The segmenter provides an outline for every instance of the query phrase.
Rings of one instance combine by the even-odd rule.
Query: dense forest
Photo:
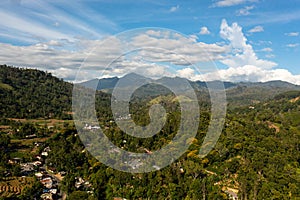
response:
[[[67,132],[57,135],[54,139],[49,141],[49,145],[55,149],[49,158],[58,169],[72,171],[65,178],[62,186],[71,196],[90,189],[83,187],[78,191],[69,183],[77,177],[83,177],[91,182],[94,193],[90,198],[103,199],[111,199],[115,197],[123,197],[127,199],[228,199],[231,191],[238,191],[237,196],[241,199],[296,199],[300,197],[300,170],[299,166],[300,156],[299,152],[300,130],[299,102],[300,92],[289,92],[277,96],[272,100],[257,105],[253,108],[245,107],[230,111],[227,116],[225,129],[217,144],[207,157],[201,159],[197,156],[209,119],[209,114],[204,114],[201,119],[203,123],[188,152],[170,166],[155,172],[140,174],[131,174],[111,169],[93,159],[81,144],[75,129],[70,127]],[[111,126],[108,136],[113,142],[129,150],[142,152],[144,146],[152,150],[161,147],[168,139],[138,141],[130,138],[124,134],[116,127]],[[171,102],[166,100],[163,104],[168,104]],[[126,138],[127,144],[121,143]]]
[[[16,139],[26,140],[26,136],[35,133],[40,138],[46,138],[35,152],[40,153],[46,148],[50,148],[49,155],[44,158],[45,165],[52,168],[55,173],[66,172],[59,188],[66,193],[69,199],[111,199],[115,198],[138,199],[231,199],[235,197],[242,200],[253,199],[300,199],[300,92],[291,88],[272,86],[273,90],[278,90],[267,97],[266,95],[258,101],[252,101],[247,98],[254,97],[256,87],[259,95],[263,90],[270,90],[271,86],[263,87],[242,86],[227,89],[228,94],[234,93],[235,98],[231,95],[229,103],[237,102],[239,106],[233,106],[229,108],[222,134],[213,150],[204,158],[199,158],[198,154],[208,127],[210,119],[210,105],[206,102],[206,98],[198,98],[201,108],[200,125],[196,137],[191,141],[191,145],[187,152],[169,166],[153,172],[137,174],[126,173],[107,167],[92,156],[85,148],[72,121],[55,128],[51,132],[41,124],[20,122],[6,118],[58,118],[63,119],[65,111],[70,111],[70,96],[72,85],[56,78],[47,73],[34,70],[28,70],[2,66],[1,70],[8,75],[1,77],[0,93],[7,99],[1,99],[1,125],[10,127],[10,133],[4,132],[0,133],[1,167],[1,177],[3,181],[7,170],[14,176],[20,176],[20,170],[18,165],[6,163],[14,157],[10,152],[14,147]],[[176,98],[171,94],[151,96],[144,98],[133,98],[129,108],[133,119],[137,124],[144,125],[149,123],[148,109],[154,102],[163,105],[169,114],[165,125],[158,135],[151,138],[143,139],[130,136],[121,131],[113,120],[110,104],[111,95],[99,91],[96,101],[96,108],[100,126],[104,131],[107,137],[116,145],[128,151],[137,152],[154,151],[166,145],[174,136],[178,128],[180,113]],[[33,185],[25,190],[13,199],[31,199],[43,190],[38,180]],[[36,102],[28,95],[20,95],[32,87],[32,91],[40,92]],[[37,112],[29,112],[29,110],[11,110],[16,101],[18,107],[27,108],[31,106]],[[84,184],[78,185],[79,180],[84,180]],[[24,162],[31,159],[24,157]],[[22,83],[24,77],[28,78]],[[26,89],[21,89],[23,84]]]
[[[72,84],[66,82],[51,75],[51,73],[45,72],[39,70],[10,67],[5,65],[0,65],[0,116],[7,118],[69,118],[68,112],[71,112],[71,104]]]
[[[72,91],[72,84],[53,76],[50,73],[34,69],[28,69],[12,67],[4,65],[0,65],[0,116],[7,118],[45,118],[70,119]],[[264,83],[234,83],[224,82],[227,94],[228,106],[233,108],[241,106],[249,105],[270,99],[281,93],[293,90],[300,90],[300,86],[280,81],[275,81]],[[111,90],[119,79],[117,78],[109,78],[107,79],[101,79],[97,85],[94,80],[90,82],[82,83],[80,85],[93,88],[95,84],[100,90]],[[204,102],[209,103],[209,96],[205,82],[189,82],[196,91],[200,102]],[[171,92],[161,87],[145,85],[139,93],[143,96],[154,97],[160,94],[167,95]],[[158,82],[164,82],[169,78],[161,78]],[[100,95],[107,95],[101,92],[96,93]],[[172,82],[176,83],[176,77]],[[144,78],[139,76],[138,79]]]

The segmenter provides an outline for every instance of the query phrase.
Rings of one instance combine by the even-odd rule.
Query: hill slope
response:
[[[71,104],[72,84],[64,81],[53,76],[49,73],[32,69],[24,69],[6,66],[7,65],[0,65],[0,116],[8,118],[66,118],[71,117],[65,114],[71,110]]]
[[[271,81],[267,82],[259,82],[255,83],[249,82],[242,82],[238,83],[224,82],[224,87],[226,91],[227,97],[228,102],[230,107],[237,108],[235,107],[250,105],[269,100],[273,98],[277,95],[281,93],[293,90],[297,90],[300,91],[300,86],[295,85],[287,82],[281,81]],[[119,80],[127,79],[131,80],[133,86],[136,81],[150,80],[142,76],[132,73],[120,78],[117,77],[101,79],[93,79],[93,80],[81,83],[80,84],[85,87],[99,90],[111,93],[113,89]],[[172,93],[169,89],[165,88],[158,85],[149,85],[144,86],[139,89],[139,93],[148,96],[159,96],[158,92],[163,95]],[[203,99],[203,97],[207,97],[204,99],[209,102],[208,95],[207,86],[206,82],[200,81],[192,82],[194,81],[188,81],[194,89],[200,93],[199,98]],[[180,84],[180,80],[183,79],[178,77],[172,78],[168,77],[164,77],[153,82],[160,84],[168,85]],[[215,83],[221,83],[217,81],[211,81],[213,82],[208,82],[211,86]]]

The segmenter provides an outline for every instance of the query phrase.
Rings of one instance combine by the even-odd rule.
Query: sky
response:
[[[287,0],[283,1],[267,0],[191,0],[187,1],[171,0],[164,1],[144,0],[75,0],[71,1],[51,0],[1,0],[0,5],[0,64],[4,64],[22,67],[36,68],[50,72],[54,75],[67,81],[78,82],[98,77],[104,77],[121,76],[130,71],[135,71],[152,77],[169,76],[178,76],[188,78],[192,80],[213,80],[218,79],[235,82],[244,81],[263,82],[273,80],[281,80],[300,85],[300,0]]]

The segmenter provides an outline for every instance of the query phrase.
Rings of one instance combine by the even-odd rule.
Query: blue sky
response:
[[[176,1],[126,0],[122,1],[110,0],[76,0],[72,1],[46,0],[2,0],[0,4],[0,60],[2,64],[31,67],[49,71],[55,75],[70,81],[74,81],[77,69],[94,46],[107,38],[124,31],[137,28],[150,27],[158,27],[170,29],[177,31],[188,38],[192,38],[195,44],[208,44],[207,48],[213,48],[213,59],[220,70],[219,74],[223,80],[236,81],[264,81],[280,79],[300,84],[300,0],[273,1],[269,0],[206,0]],[[179,76],[183,76],[193,79],[200,79],[191,67],[180,65],[174,73]],[[164,63],[151,60],[157,64],[157,69],[163,65],[177,66],[176,62]],[[215,76],[212,73],[202,76],[208,80]],[[115,70],[110,75],[122,75],[121,71]],[[94,78],[91,73],[87,73],[85,79]],[[173,37],[167,44],[177,43]],[[183,55],[184,50],[176,51]],[[216,56],[216,51],[223,51]],[[136,66],[144,64],[135,62]],[[157,73],[167,72],[158,70]],[[134,61],[128,65],[133,66]]]

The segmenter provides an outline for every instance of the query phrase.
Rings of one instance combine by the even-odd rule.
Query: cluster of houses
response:
[[[83,178],[79,177],[75,177],[75,188],[79,189],[82,188],[87,189],[85,190],[91,189],[92,186],[90,182],[89,181],[85,181]],[[88,191],[88,193],[92,193],[92,191]]]
[[[43,149],[40,155],[35,155],[35,161],[29,162],[23,162],[23,159],[19,158],[14,158],[8,162],[20,165],[21,169],[21,174],[24,176],[34,175],[40,182],[43,186],[42,195],[39,197],[43,200],[52,200],[61,199],[62,195],[58,189],[58,185],[61,180],[66,174],[66,172],[59,172],[56,175],[56,169],[52,167],[48,167],[44,165],[45,158],[48,156],[51,150],[49,146]],[[88,181],[87,181],[80,177],[75,177],[75,183],[74,187],[79,190],[83,189],[89,193],[93,193],[92,184]],[[41,144],[35,144],[37,146]]]
[[[58,191],[58,179],[53,175],[49,173],[55,173],[55,169],[51,168],[46,168],[42,166],[43,167],[39,167],[39,169],[35,174],[36,178],[41,182],[44,187],[43,190],[41,197],[41,199],[46,200],[52,200],[57,199],[59,198]],[[47,147],[43,149],[40,156],[36,156],[37,159],[48,156],[50,151],[51,151],[50,147]]]
[[[53,178],[54,177],[50,175],[46,172],[40,173],[42,172],[39,172],[35,174],[35,175],[42,184],[44,187],[43,192],[41,196],[41,199],[46,200],[51,200],[56,199],[59,197],[58,192],[58,183],[57,179]]]
[[[20,165],[21,169],[21,174],[24,176],[34,175],[41,183],[43,186],[43,191],[41,197],[41,199],[46,200],[53,200],[61,198],[58,192],[58,184],[59,180],[53,175],[52,175],[56,170],[52,168],[48,168],[44,166],[44,158],[48,156],[50,151],[51,151],[50,147],[45,147],[47,148],[44,148],[40,155],[36,155],[35,157],[35,161],[29,162],[23,162],[23,159],[19,158],[14,158],[8,162],[12,164],[16,164]],[[65,172],[60,172],[61,176],[65,175]],[[34,145],[38,146],[41,144],[36,144]]]

